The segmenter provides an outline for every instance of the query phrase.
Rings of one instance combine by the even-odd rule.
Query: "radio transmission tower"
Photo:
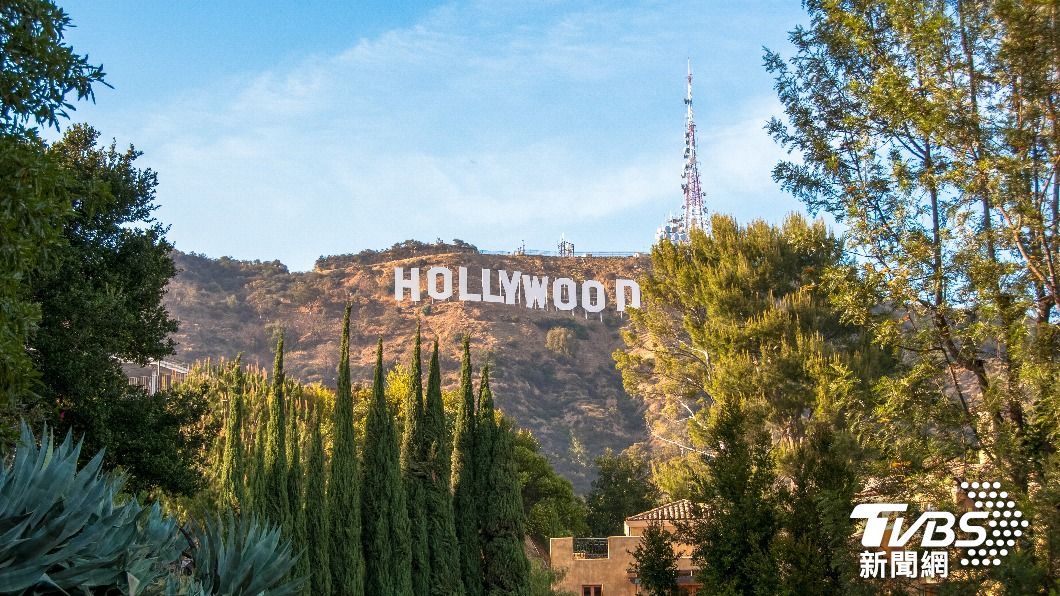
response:
[[[703,202],[704,194],[702,190],[698,164],[696,134],[692,101],[692,82],[693,76],[689,59],[687,75],[687,93],[685,101],[687,111],[686,115],[685,148],[685,164],[682,176],[684,180],[682,187],[684,194],[684,221],[686,233],[690,233],[691,229],[695,228],[704,229],[704,211]]]
[[[704,193],[702,189],[698,162],[696,132],[692,100],[692,85],[693,75],[689,59],[687,74],[687,93],[684,100],[686,108],[685,147],[684,155],[685,161],[682,177],[683,204],[681,217],[671,217],[658,230],[656,235],[657,241],[666,238],[674,242],[683,242],[688,241],[692,228],[705,229]]]

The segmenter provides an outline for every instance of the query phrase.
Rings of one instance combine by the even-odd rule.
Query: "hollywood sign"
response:
[[[587,280],[577,283],[573,278],[561,277],[550,280],[548,276],[534,276],[515,271],[481,269],[480,286],[469,289],[468,268],[458,266],[455,296],[459,301],[513,304],[523,303],[526,307],[547,309],[550,305],[561,311],[572,311],[581,306],[588,314],[604,311],[608,299],[604,284],[596,280]],[[419,268],[394,267],[394,298],[400,302],[407,298],[414,302],[420,301],[422,297],[421,289],[425,287],[427,296],[435,300],[448,300],[454,296],[454,274],[448,267],[430,267],[422,278]],[[640,288],[635,280],[616,278],[614,282],[615,307],[617,311],[640,307]]]

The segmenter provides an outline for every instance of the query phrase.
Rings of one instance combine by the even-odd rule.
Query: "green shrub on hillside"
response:
[[[575,333],[566,327],[553,327],[546,333],[546,348],[553,352],[570,357],[575,356]]]

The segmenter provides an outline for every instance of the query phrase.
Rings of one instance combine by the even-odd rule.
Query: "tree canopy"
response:
[[[832,276],[846,319],[870,329],[876,341],[900,350],[905,365],[881,382],[877,415],[854,421],[906,480],[893,488],[899,497],[933,492],[942,500],[959,477],[1003,478],[1023,509],[1036,514],[1029,556],[1009,559],[1005,568],[975,575],[1005,576],[1008,588],[1020,594],[1055,589],[1058,553],[1042,546],[1060,541],[1060,519],[1056,509],[1060,460],[1056,456],[1060,419],[1055,400],[1060,352],[1058,338],[1060,230],[1060,70],[1060,24],[1055,3],[994,1],[900,2],[874,1],[806,2],[810,23],[791,32],[794,54],[788,58],[769,50],[764,59],[786,113],[769,124],[770,133],[796,157],[775,166],[774,178],[813,210],[831,213],[847,228],[846,247],[857,259],[856,274]]]

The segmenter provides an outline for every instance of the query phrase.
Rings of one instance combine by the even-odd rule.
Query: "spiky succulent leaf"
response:
[[[297,594],[306,578],[297,578],[287,581],[287,577],[297,560],[289,541],[283,539],[279,528],[270,524],[260,522],[252,517],[236,517],[229,514],[224,519],[208,521],[197,530],[198,545],[193,555],[195,562],[194,581],[208,594],[259,594],[267,591],[270,596],[280,596]]]
[[[46,428],[39,446],[29,428],[22,424],[20,444],[10,465],[0,469],[0,593],[37,592],[43,590],[86,592],[95,588],[115,588],[125,593],[136,594],[143,587],[161,581],[169,571],[169,565],[181,556],[175,521],[163,515],[158,505],[145,509],[135,499],[122,501],[116,498],[123,484],[122,478],[101,473],[102,451],[79,471],[77,465],[82,443],[75,444],[70,434],[57,446]]]

